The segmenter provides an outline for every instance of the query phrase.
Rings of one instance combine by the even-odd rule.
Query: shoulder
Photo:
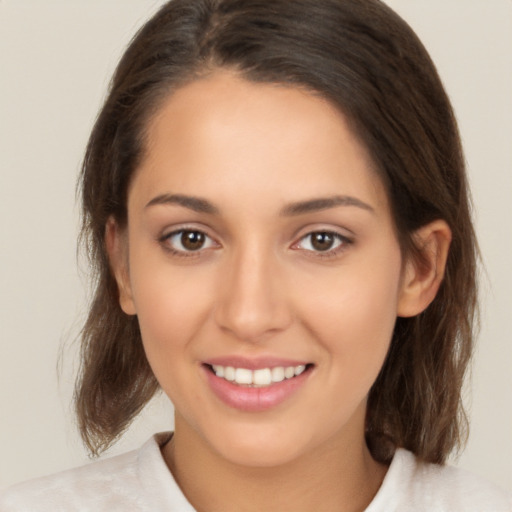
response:
[[[126,512],[139,511],[178,510],[172,504],[184,499],[171,474],[167,469],[160,452],[160,444],[166,441],[162,438],[169,433],[152,437],[141,449],[121,455],[101,460],[84,466],[16,485],[0,494],[0,512],[72,512],[79,511],[110,512],[121,511]]]
[[[136,487],[136,452],[131,452],[123,455],[91,463],[85,466],[15,485],[3,493],[0,497],[0,511],[5,512],[26,511],[31,510],[43,511],[78,510],[86,504],[92,508],[106,499],[107,495],[116,495],[117,500],[125,503],[133,500],[133,492]],[[98,506],[97,510],[103,510]]]
[[[369,508],[367,512],[377,512],[381,510],[394,510],[398,512],[413,510],[420,512],[512,512],[512,496],[492,483],[465,470],[446,465],[438,465],[419,462],[413,454],[405,450],[399,449],[396,453],[383,484],[375,499],[376,508]],[[394,496],[393,505],[388,508],[381,508],[379,501],[384,504],[390,500]]]

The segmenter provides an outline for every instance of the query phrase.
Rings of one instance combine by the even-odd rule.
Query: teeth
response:
[[[252,383],[257,386],[269,386],[272,382],[272,376],[271,371],[268,367],[264,369],[259,369],[254,371],[253,374]]]
[[[276,367],[272,369],[271,374],[272,381],[277,383],[283,381],[285,378],[285,371],[283,367]]]
[[[225,367],[220,365],[213,365],[212,367],[216,376],[243,386],[264,387],[270,386],[271,384],[280,382],[286,379],[289,379],[299,375],[305,371],[306,367],[305,365],[282,367],[266,368],[254,370],[242,368],[236,368],[229,366]]]
[[[248,385],[253,383],[253,373],[251,370],[242,368],[237,368],[235,371],[235,382],[238,384],[246,384]]]
[[[295,373],[295,368],[293,367],[286,367],[284,370],[284,375],[286,379],[290,379],[290,378],[294,377]]]
[[[225,367],[224,370],[224,378],[229,381],[234,381],[235,379],[235,369],[232,367]]]
[[[294,368],[294,375],[297,376],[304,372],[306,368],[306,366],[304,365],[299,365]]]
[[[217,365],[213,365],[213,369],[215,373],[218,377],[224,377],[224,367]]]

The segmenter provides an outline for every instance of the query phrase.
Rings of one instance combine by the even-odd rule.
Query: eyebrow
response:
[[[368,211],[374,213],[375,211],[373,207],[357,198],[356,197],[341,195],[324,198],[318,198],[289,204],[282,209],[281,214],[283,216],[293,216],[320,211],[340,206],[351,206],[360,208]]]
[[[309,200],[291,203],[285,206],[280,213],[281,216],[293,216],[320,211],[340,206],[348,206],[357,207],[368,211],[374,213],[374,208],[359,199],[351,196],[338,195],[325,198],[316,198]],[[182,194],[162,194],[154,198],[147,203],[146,208],[156,205],[171,205],[176,204],[197,212],[213,215],[218,215],[220,212],[218,208],[206,199]]]
[[[156,205],[169,205],[176,204],[200,213],[212,214],[213,215],[219,214],[219,209],[207,200],[197,197],[180,194],[163,194],[154,198],[146,204],[146,208]]]

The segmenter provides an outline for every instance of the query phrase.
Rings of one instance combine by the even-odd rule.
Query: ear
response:
[[[451,230],[445,220],[436,220],[422,227],[415,232],[413,238],[422,258],[409,257],[404,266],[397,311],[397,315],[401,317],[411,317],[423,312],[435,298],[444,276],[447,258],[452,237]]]
[[[121,309],[128,315],[135,315],[136,311],[133,299],[129,275],[128,254],[128,242],[126,232],[122,230],[114,219],[110,216],[105,227],[105,243],[111,270],[113,273],[117,283],[119,294],[119,301]]]

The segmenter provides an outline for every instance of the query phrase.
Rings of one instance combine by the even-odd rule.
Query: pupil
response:
[[[181,242],[184,248],[192,251],[200,249],[203,245],[205,240],[205,235],[200,232],[188,231],[184,231],[181,237]]]
[[[312,244],[314,248],[320,251],[324,251],[329,250],[332,246],[334,242],[334,236],[329,233],[316,233],[312,235]]]

